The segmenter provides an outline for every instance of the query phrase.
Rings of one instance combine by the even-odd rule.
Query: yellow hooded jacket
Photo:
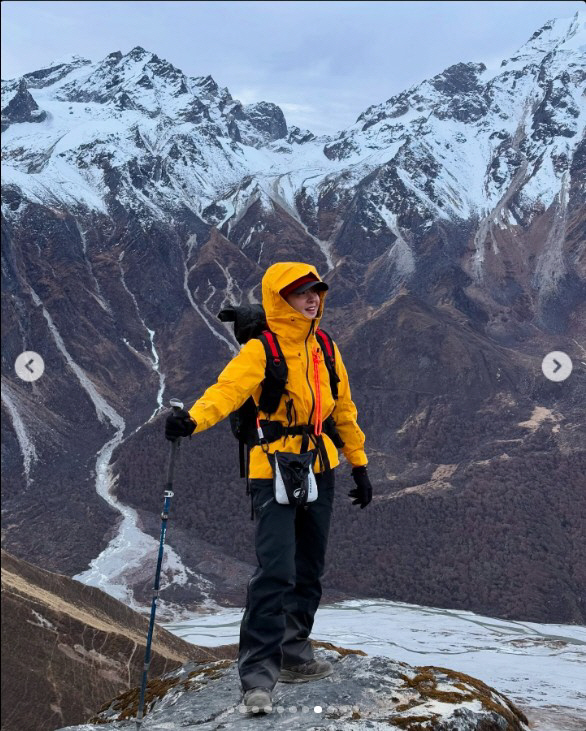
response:
[[[347,373],[338,349],[335,344],[336,371],[339,378],[337,402],[332,397],[329,377],[319,342],[314,334],[323,313],[326,292],[320,292],[320,306],[316,317],[311,320],[290,306],[280,293],[283,288],[300,278],[312,274],[321,282],[315,267],[303,263],[281,262],[268,267],[262,281],[262,301],[269,329],[276,334],[288,367],[287,392],[281,399],[277,411],[272,414],[259,413],[259,418],[278,421],[287,427],[286,400],[293,398],[295,418],[293,425],[316,424],[316,401],[321,400],[321,415],[324,422],[332,413],[341,438],[344,442],[343,453],[351,466],[363,466],[368,462],[364,449],[364,435],[357,423],[357,410],[352,400]],[[266,357],[263,344],[256,337],[246,343],[220,374],[216,383],[207,389],[189,411],[190,417],[197,422],[196,433],[212,427],[241,406],[251,395],[258,405],[265,373]],[[251,449],[249,473],[251,478],[272,478],[272,470],[268,458],[259,445]],[[269,444],[271,454],[275,450],[300,453],[302,436],[287,436]],[[331,468],[339,464],[338,449],[324,432],[323,438]],[[322,469],[321,460],[317,459],[315,466],[316,473]],[[316,385],[316,367],[319,376]]]

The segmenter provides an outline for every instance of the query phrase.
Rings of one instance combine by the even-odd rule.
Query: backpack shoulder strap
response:
[[[259,409],[269,414],[274,413],[277,409],[281,398],[284,392],[288,374],[288,368],[276,334],[267,329],[258,336],[264,347],[266,356],[265,378],[262,385],[262,390],[259,402]]]
[[[334,400],[337,400],[338,396],[338,384],[340,379],[336,372],[335,365],[335,353],[334,342],[328,333],[321,329],[316,329],[316,336],[322,348],[324,355],[324,359],[330,378],[330,386]]]

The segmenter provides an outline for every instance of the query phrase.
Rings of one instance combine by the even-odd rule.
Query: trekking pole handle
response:
[[[169,457],[167,475],[167,482],[165,488],[165,497],[169,496],[173,496],[172,488],[173,476],[176,454],[180,444],[181,439],[176,439],[171,445],[171,451]],[[182,401],[176,398],[171,398],[169,403],[174,412],[177,413],[183,409],[184,405]]]

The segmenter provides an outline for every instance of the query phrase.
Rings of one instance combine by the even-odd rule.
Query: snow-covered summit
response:
[[[585,36],[586,20],[586,13],[582,11],[575,14],[572,18],[552,19],[548,21],[532,35],[530,39],[517,50],[510,59],[502,60],[501,67],[510,66],[516,63],[529,62],[555,52],[572,51],[578,51],[586,55],[586,40]]]
[[[74,70],[92,63],[89,59],[74,54],[50,63],[47,67],[26,74],[22,77],[26,82],[28,88],[41,88],[55,84]]]
[[[517,175],[523,180],[527,200],[547,207],[560,188],[564,166],[558,162],[570,159],[586,123],[586,105],[582,91],[586,72],[584,49],[586,42],[586,14],[578,12],[573,19],[549,22],[510,59],[504,61],[496,74],[488,72],[483,63],[459,63],[378,105],[372,106],[359,116],[356,123],[325,148],[327,157],[349,160],[396,146],[395,160],[413,181],[420,161],[425,160],[429,171],[426,175],[428,196],[449,215],[465,218],[475,211],[491,210]]]
[[[112,105],[118,109],[136,109],[149,115],[159,114],[164,107],[170,115],[181,105],[173,101],[180,97],[189,93],[184,74],[172,65],[140,47],[135,47],[126,55],[116,52],[110,54],[98,64],[92,64],[83,76],[76,78],[62,86],[56,94],[56,98],[62,101],[77,102],[93,102]]]
[[[526,210],[546,209],[558,193],[586,122],[586,106],[583,95],[586,14],[578,12],[574,18],[547,22],[496,72],[488,72],[483,63],[460,62],[361,114],[354,125],[334,139],[287,127],[282,109],[268,102],[243,105],[210,76],[188,77],[176,66],[139,46],[124,54],[117,50],[96,64],[79,57],[4,83],[2,105],[7,131],[2,144],[7,180],[38,201],[50,190],[53,197],[70,203],[76,196],[80,203],[105,210],[107,194],[121,195],[134,208],[148,209],[155,217],[179,204],[187,205],[199,215],[220,205],[225,214],[239,218],[244,209],[225,205],[246,179],[255,178],[255,189],[302,219],[334,183],[343,191],[351,191],[376,170],[380,171],[370,184],[377,219],[382,226],[399,213],[400,199],[409,198],[424,219],[464,219],[494,210],[513,184]],[[112,192],[110,169],[116,170],[117,188]],[[142,199],[144,189],[151,186],[148,203]],[[298,200],[304,200],[306,211],[298,211]],[[387,191],[389,174],[393,176],[392,191]],[[511,213],[501,213],[511,223]],[[241,205],[251,205],[246,196]]]
[[[76,200],[82,205],[105,210],[104,200],[108,193],[104,169],[129,169],[120,186],[127,182],[132,192],[142,175],[130,174],[130,169],[149,170],[154,163],[159,169],[157,177],[163,177],[162,197],[186,199],[213,196],[218,189],[234,183],[249,171],[249,165],[241,163],[247,148],[262,148],[280,139],[286,144],[288,131],[283,112],[270,102],[243,105],[209,76],[190,78],[169,62],[137,45],[125,55],[116,50],[97,64],[77,57],[2,83],[3,128],[8,132],[3,141],[6,183],[16,185],[33,200],[42,201],[50,189],[53,196],[69,205]],[[17,126],[42,119],[47,121],[44,126]]]

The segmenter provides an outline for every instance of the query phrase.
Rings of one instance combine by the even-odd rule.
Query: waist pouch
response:
[[[276,502],[280,504],[301,506],[316,500],[318,496],[317,484],[313,468],[313,462],[316,455],[312,452],[304,452],[300,454],[276,451],[272,454],[267,454],[273,470],[273,488]]]

